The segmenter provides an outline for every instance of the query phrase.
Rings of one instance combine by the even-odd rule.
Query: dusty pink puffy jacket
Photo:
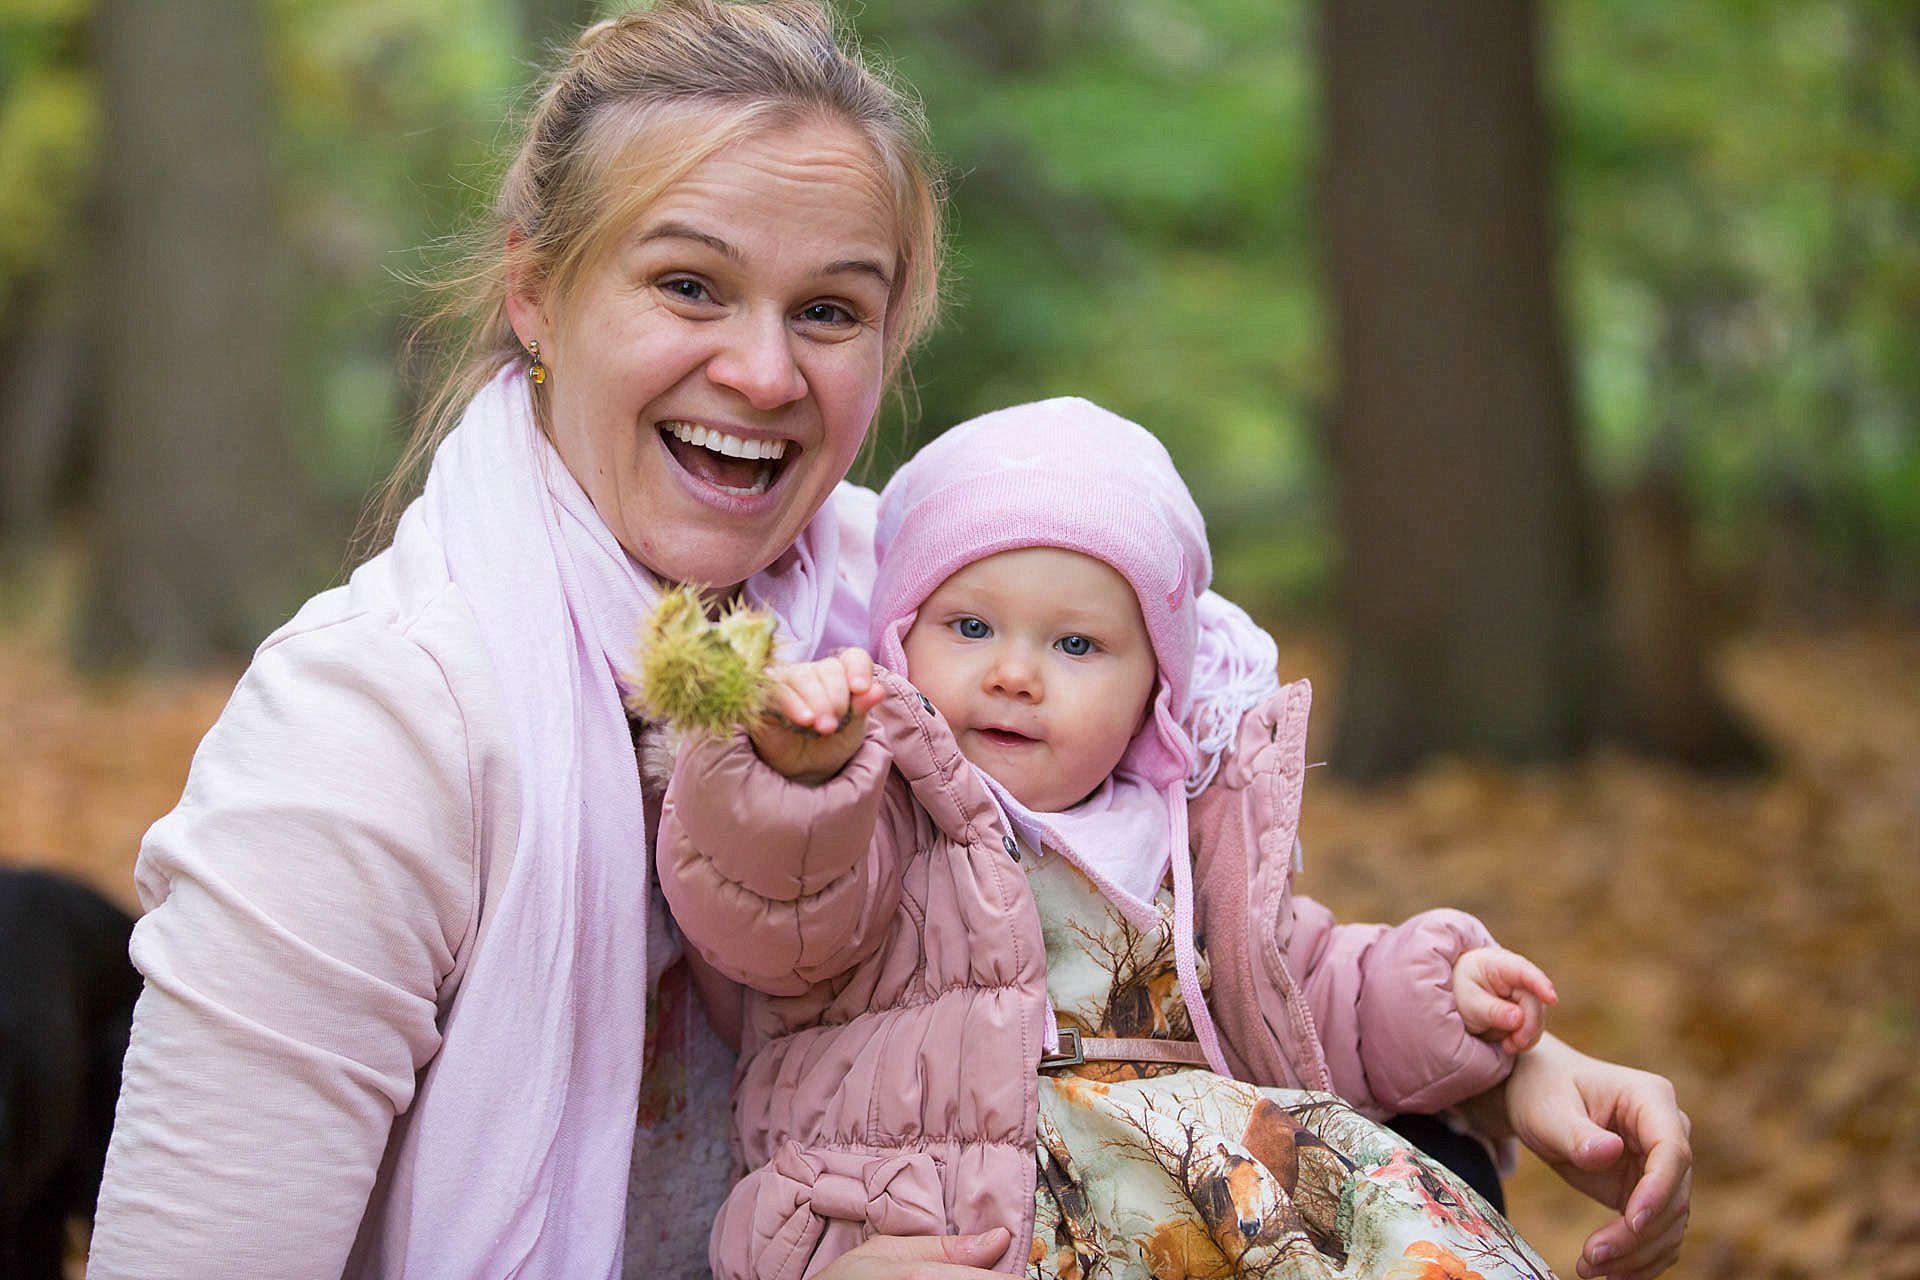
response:
[[[658,861],[664,892],[690,942],[718,969],[750,987],[735,1098],[734,1139],[746,1170],[714,1224],[711,1258],[716,1277],[801,1278],[874,1234],[969,1233],[1006,1225],[1015,1234],[999,1270],[1022,1270],[1032,1229],[1037,1093],[1047,997],[1041,926],[1011,837],[985,785],[964,760],[946,723],[907,682],[883,673],[890,695],[870,716],[865,744],[835,778],[816,788],[791,782],[761,764],[743,735],[682,746],[659,824]],[[1212,966],[1211,1004],[1234,1074],[1264,1084],[1331,1090],[1373,1114],[1439,1110],[1497,1084],[1509,1066],[1502,1053],[1466,1034],[1449,993],[1452,959],[1492,940],[1476,919],[1456,911],[1429,911],[1400,926],[1335,925],[1327,909],[1290,891],[1310,689],[1303,680],[1244,717],[1235,751],[1191,811],[1198,929]]]

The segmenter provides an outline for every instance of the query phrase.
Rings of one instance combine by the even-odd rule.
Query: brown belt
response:
[[[1116,1061],[1208,1066],[1204,1050],[1198,1042],[1157,1039],[1082,1036],[1075,1028],[1059,1028],[1060,1049],[1057,1053],[1043,1055],[1036,1069],[1043,1071],[1078,1065],[1090,1061]]]

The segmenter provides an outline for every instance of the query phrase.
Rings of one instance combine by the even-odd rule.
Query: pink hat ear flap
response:
[[[1183,551],[1177,551],[1176,572],[1174,581],[1166,596],[1166,604],[1169,609],[1177,611],[1188,594],[1189,582],[1186,558]]]
[[[911,679],[904,651],[904,637],[917,618],[917,608],[887,624],[880,632],[873,657],[882,667],[907,679]]]

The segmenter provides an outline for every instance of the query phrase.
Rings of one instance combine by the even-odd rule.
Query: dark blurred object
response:
[[[133,919],[94,891],[75,880],[39,871],[0,868],[0,1039],[0,1278],[27,1280],[61,1277],[68,1218],[92,1218],[111,1130],[134,1004],[142,984],[127,955]]]
[[[251,650],[299,598],[287,556],[300,520],[302,487],[284,417],[284,263],[276,210],[274,114],[262,8],[244,0],[103,0],[95,24],[103,115],[99,268],[110,283],[112,301],[97,313],[101,415],[92,489],[91,580],[81,626],[83,652],[95,662],[185,666]]]
[[[1612,513],[1595,511],[1582,464],[1558,297],[1548,122],[1540,84],[1540,4],[1494,0],[1421,7],[1374,0],[1323,0],[1319,8],[1328,111],[1325,213],[1338,332],[1339,380],[1330,436],[1339,489],[1346,694],[1333,759],[1344,773],[1368,779],[1407,770],[1435,753],[1465,751],[1517,762],[1566,758],[1603,733],[1636,750],[1701,767],[1750,768],[1760,755],[1708,678],[1707,634],[1690,561],[1690,516],[1679,488]],[[1595,517],[1613,514],[1623,523],[1607,532]]]
[[[1485,1145],[1478,1139],[1455,1130],[1436,1116],[1409,1113],[1395,1116],[1386,1121],[1387,1126],[1412,1142],[1426,1155],[1455,1174],[1500,1213],[1507,1213],[1506,1200],[1496,1164]]]
[[[1485,0],[1435,7],[1394,5],[1380,0],[1324,0],[1319,9],[1329,117],[1325,207],[1340,370],[1330,437],[1340,492],[1343,627],[1350,665],[1335,761],[1362,778],[1396,772],[1439,750],[1471,750],[1517,761],[1561,757],[1585,745],[1593,690],[1592,581],[1585,545],[1585,498],[1555,286],[1545,114],[1538,85],[1538,5]]]
[[[1650,752],[1697,768],[1736,771],[1765,764],[1763,746],[1729,710],[1713,686],[1707,657],[1727,629],[1695,572],[1693,514],[1676,476],[1667,471],[1652,471],[1611,496],[1606,506],[1608,658],[1614,696],[1599,711],[1602,730]]]

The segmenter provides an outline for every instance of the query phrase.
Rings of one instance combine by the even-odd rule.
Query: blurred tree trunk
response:
[[[0,404],[0,567],[36,553],[46,541],[80,461],[93,408],[89,401],[93,375],[87,320],[90,310],[84,268],[63,263],[23,290],[10,309],[25,318],[18,329],[9,333],[0,352],[0,377],[9,393]]]
[[[1600,730],[1659,756],[1702,767],[1749,766],[1763,761],[1763,746],[1731,715],[1714,688],[1707,663],[1706,641],[1724,630],[1694,570],[1693,518],[1675,467],[1655,464],[1632,485],[1608,497],[1605,527],[1607,546],[1606,614],[1610,695],[1600,709]]]
[[[90,659],[180,664],[250,648],[282,614],[286,547],[298,490],[283,423],[281,321],[271,157],[271,111],[258,7],[249,0],[103,0],[97,15],[98,53],[106,116],[103,165],[102,435],[94,506],[95,572],[81,644]]]
[[[1324,195],[1339,338],[1339,382],[1332,428],[1343,552],[1342,608],[1348,664],[1336,757],[1344,770],[1364,777],[1399,770],[1438,750],[1467,750],[1519,761],[1559,757],[1580,747],[1601,729],[1641,749],[1698,765],[1751,764],[1754,743],[1730,718],[1707,677],[1705,616],[1691,571],[1689,515],[1675,495],[1644,494],[1613,511],[1604,607],[1579,453],[1555,285],[1548,144],[1539,84],[1539,14],[1531,0],[1463,0],[1442,6],[1408,6],[1376,0],[1323,0],[1320,9],[1329,141]]]
[[[1536,80],[1537,13],[1524,0],[1475,0],[1412,6],[1375,0],[1321,0],[1329,137],[1325,195],[1339,341],[1339,381],[1332,433],[1344,557],[1342,606],[1348,664],[1337,760],[1362,777],[1395,770],[1437,749],[1468,749],[1521,760],[1557,756],[1580,746],[1589,731],[1593,613],[1584,538],[1584,499],[1553,278],[1544,115]]]

